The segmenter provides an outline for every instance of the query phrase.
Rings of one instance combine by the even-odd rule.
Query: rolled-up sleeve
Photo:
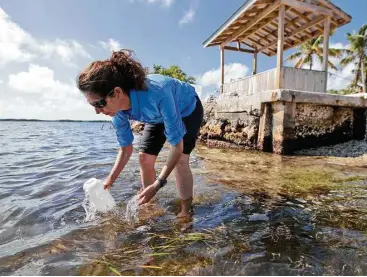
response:
[[[118,144],[119,142],[120,147],[125,147],[132,144],[134,139],[129,120],[123,115],[117,114],[112,118],[112,123],[116,131],[117,138]]]
[[[159,109],[162,116],[165,128],[165,135],[168,142],[172,145],[177,145],[186,133],[186,129],[181,117],[177,104],[173,97],[172,93],[165,93],[161,99],[159,105]]]

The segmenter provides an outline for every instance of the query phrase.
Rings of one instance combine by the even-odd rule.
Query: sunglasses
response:
[[[114,90],[113,88],[106,96],[106,97],[100,100],[90,103],[93,106],[97,108],[101,108],[100,109],[104,108],[107,104],[106,98],[111,95],[111,94]]]

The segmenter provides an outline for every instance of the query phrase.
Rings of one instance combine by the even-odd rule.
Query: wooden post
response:
[[[279,8],[278,30],[278,34],[277,55],[277,69],[276,88],[278,89],[282,88],[282,87],[281,78],[282,80],[281,72],[283,64],[283,58],[284,38],[284,26],[285,10],[285,6],[282,4]]]
[[[257,49],[255,49],[253,63],[253,75],[257,74]]]
[[[331,17],[329,16],[325,17],[324,26],[323,47],[323,68],[322,68],[325,73],[325,87],[324,92],[328,91],[327,90],[328,71],[328,57],[329,41],[330,29],[330,25]]]
[[[220,90],[222,94],[223,92],[224,76],[224,48],[222,47],[220,47],[221,55],[221,88]]]

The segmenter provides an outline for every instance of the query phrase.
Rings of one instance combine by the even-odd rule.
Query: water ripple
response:
[[[114,164],[118,148],[114,129],[102,128],[104,123],[52,122],[1,122],[0,135],[0,275],[15,275],[33,272],[37,275],[79,275],[78,268],[87,267],[84,275],[111,274],[92,262],[111,253],[113,259],[122,254],[121,247],[132,247],[129,256],[116,260],[116,264],[129,269],[128,274],[153,275],[164,273],[168,275],[275,275],[338,275],[367,273],[365,264],[367,243],[364,232],[364,214],[352,209],[351,205],[365,209],[365,181],[356,181],[361,187],[356,196],[363,197],[357,201],[349,195],[347,201],[350,216],[346,216],[338,206],[329,204],[333,199],[325,199],[324,211],[320,209],[321,201],[311,207],[309,200],[283,198],[280,186],[274,186],[275,181],[281,180],[295,183],[300,179],[284,178],[281,171],[287,167],[291,173],[297,168],[306,167],[315,160],[231,150],[216,150],[198,146],[190,161],[194,174],[194,218],[190,224],[183,225],[175,220],[177,209],[177,191],[172,178],[161,191],[151,205],[141,209],[139,217],[141,226],[130,224],[125,219],[126,204],[140,187],[139,167],[137,157],[139,135],[135,140],[133,156],[111,190],[118,207],[113,212],[97,216],[95,221],[85,222],[85,212],[82,205],[84,198],[83,184],[90,178],[106,178]],[[151,234],[161,235],[174,238],[171,242],[179,241],[192,233],[194,237],[207,231],[212,237],[206,242],[183,240],[188,243],[181,249],[173,249],[175,255],[155,259],[149,258],[145,263],[152,264],[162,262],[162,270],[178,270],[174,271],[143,271],[137,267],[148,254],[153,252]],[[158,160],[157,167],[163,166],[168,150],[166,146]],[[355,176],[342,166],[337,173],[345,171],[347,176]],[[366,177],[367,171],[360,167],[361,174]],[[356,230],[347,229],[353,224],[360,229]],[[306,178],[313,174],[306,172]],[[338,199],[344,199],[338,192]],[[338,224],[350,226],[341,228]]]

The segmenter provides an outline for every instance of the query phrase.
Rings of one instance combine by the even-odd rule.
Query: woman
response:
[[[133,136],[129,120],[135,120],[145,123],[145,125],[139,150],[139,158],[142,188],[139,198],[139,205],[149,202],[159,189],[167,183],[167,178],[174,168],[177,186],[181,200],[181,211],[177,217],[185,217],[190,215],[190,211],[193,193],[193,179],[189,164],[190,153],[194,149],[203,117],[203,108],[193,86],[187,83],[165,76],[155,74],[151,75],[146,75],[145,71],[140,63],[134,59],[130,50],[123,50],[113,53],[110,59],[102,61],[95,61],[85,68],[78,77],[78,87],[83,93],[90,104],[94,107],[97,114],[101,113],[111,116],[113,125],[116,130],[117,138],[120,148],[115,164],[105,182],[105,190],[110,188],[126,165],[133,151]],[[166,164],[156,178],[155,161],[166,140],[172,145]]]

